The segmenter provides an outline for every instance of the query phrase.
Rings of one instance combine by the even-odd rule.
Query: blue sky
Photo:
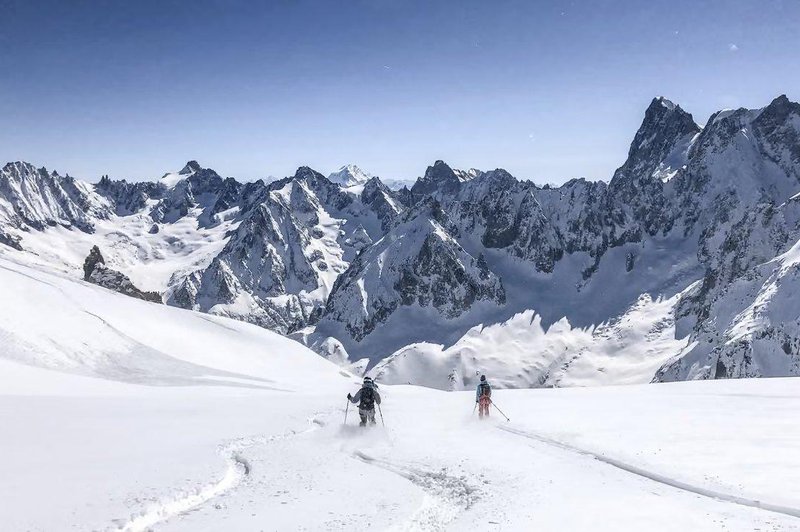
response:
[[[0,1],[0,117],[0,160],[25,160],[92,181],[106,173],[116,178],[153,179],[193,158],[225,175],[248,179],[291,174],[298,165],[309,165],[326,173],[350,161],[386,179],[415,178],[437,158],[458,167],[505,168],[520,178],[556,183],[578,176],[607,180],[624,159],[629,144],[652,97],[663,94],[690,111],[701,124],[718,108],[763,106],[780,93],[800,101],[800,2],[793,0],[590,1],[278,0],[267,2],[203,1]]]

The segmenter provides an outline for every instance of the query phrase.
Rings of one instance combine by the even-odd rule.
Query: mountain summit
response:
[[[334,183],[347,187],[364,184],[372,178],[372,176],[354,164],[350,164],[343,166],[327,178]]]

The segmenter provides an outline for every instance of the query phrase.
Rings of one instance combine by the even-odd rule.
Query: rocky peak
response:
[[[26,162],[18,161],[16,162],[10,162],[5,165],[2,170],[2,175],[7,179],[11,179],[18,180],[41,173],[47,174],[46,168],[36,169],[35,166]]]
[[[196,160],[192,160],[188,162],[178,174],[184,175],[188,175],[196,172],[202,169],[199,164]]]
[[[403,206],[401,202],[396,199],[393,192],[377,177],[374,177],[365,183],[361,195],[361,200],[364,205],[369,207],[378,217],[381,221],[381,226],[383,231],[388,231],[395,221],[402,210]]]
[[[326,319],[343,323],[351,338],[360,341],[388,319],[398,308],[412,306],[434,308],[448,319],[454,319],[468,312],[479,301],[501,305],[505,302],[505,292],[501,280],[485,268],[459,244],[458,239],[447,230],[448,222],[438,201],[429,196],[419,203],[381,239],[365,249],[336,281],[326,304]]]
[[[195,161],[189,161],[178,174],[166,174],[160,182],[165,191],[160,200],[153,208],[150,214],[154,221],[161,223],[172,223],[185,216],[194,208],[199,206],[206,210],[206,214],[215,214],[213,207],[219,196],[224,193],[224,179],[211,168],[203,168]]]
[[[108,206],[94,194],[89,185],[77,181],[68,175],[63,177],[56,174],[50,174],[45,167],[38,169],[28,162],[14,162],[6,164],[0,172],[0,201],[0,220],[0,224],[4,223],[17,228],[33,228],[39,230],[52,226],[76,227],[85,232],[93,232],[93,218],[104,218],[108,216]]]
[[[796,102],[792,102],[786,95],[781,95],[777,97],[767,106],[763,110],[760,114],[758,120],[762,120],[769,121],[773,120],[780,121],[786,120],[791,114],[800,115],[800,104]]]
[[[107,266],[98,246],[94,245],[83,264],[84,274],[84,280],[110,290],[113,290],[128,296],[156,303],[161,303],[162,299],[160,293],[143,291],[137,288],[126,275]]]
[[[465,172],[460,172],[461,176],[442,160],[437,160],[433,165],[428,167],[423,177],[419,178],[412,188],[412,193],[416,196],[421,196],[438,193],[451,194],[456,192],[462,182],[466,180]]]
[[[307,181],[311,183],[315,182],[320,179],[326,179],[323,175],[318,172],[307,166],[302,166],[298,168],[293,177],[293,179],[299,181],[303,180]]]
[[[364,194],[371,196],[379,192],[383,192],[391,196],[392,192],[378,177],[372,177],[364,183],[364,189],[362,193],[362,197]]]
[[[691,148],[689,170],[693,195],[702,192],[714,201],[728,196],[736,202],[751,205],[763,200],[783,202],[796,192],[800,177],[800,105],[780,96],[763,109],[747,109],[725,110],[714,113]]]
[[[654,98],[646,111],[644,119],[631,144],[626,162],[615,174],[625,173],[629,174],[635,172],[641,177],[649,177],[658,166],[664,160],[683,142],[697,134],[701,129],[695,122],[691,114],[686,112],[678,105],[662,97]]]
[[[481,174],[475,182],[481,181],[482,182],[491,184],[491,186],[500,188],[501,189],[509,189],[518,183],[518,180],[505,169],[498,168]]]
[[[671,225],[671,216],[665,203],[663,191],[664,183],[669,181],[687,165],[694,140],[701,129],[694,121],[691,115],[669,100],[659,97],[652,100],[645,113],[645,117],[631,144],[627,160],[615,173],[609,184],[606,208],[617,226],[614,230],[620,235],[614,239],[618,242],[636,240],[642,228],[650,234],[668,229]]]
[[[789,174],[793,173],[793,169],[800,164],[800,104],[790,101],[784,94],[774,100],[766,107],[762,111],[754,121],[753,126],[764,139],[766,146],[764,146],[770,157],[776,160],[783,158],[787,155],[789,160],[783,161],[784,170]]]
[[[195,195],[207,193],[217,193],[223,188],[223,179],[217,172],[209,168],[198,168],[187,178],[187,182],[191,185],[192,191]]]
[[[95,269],[98,264],[105,264],[105,261],[98,247],[99,246],[94,245],[91,249],[89,254],[85,260],[83,265],[84,273],[84,280],[89,281],[92,273]]]

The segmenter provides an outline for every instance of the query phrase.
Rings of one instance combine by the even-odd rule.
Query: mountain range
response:
[[[7,163],[0,172],[0,253],[16,255],[84,278],[84,262],[95,245],[103,260],[99,273],[86,279],[134,294],[158,293],[165,304],[250,322],[296,339],[327,358],[390,383],[413,383],[454,390],[474,385],[477,373],[490,372],[496,385],[508,387],[560,386],[791,375],[800,374],[800,137],[800,106],[781,95],[763,108],[718,111],[702,127],[680,106],[660,97],[650,102],[624,162],[607,182],[575,179],[555,188],[519,179],[504,170],[460,170],[436,160],[412,186],[397,190],[351,164],[327,177],[306,166],[285,179],[242,183],[192,161],[154,181],[133,183],[104,176],[95,185],[24,162]]]

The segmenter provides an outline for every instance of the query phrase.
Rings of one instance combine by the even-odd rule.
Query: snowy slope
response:
[[[472,419],[473,392],[449,393],[410,386],[381,385],[384,428],[355,428],[351,408],[347,426],[342,426],[345,393],[355,391],[356,380],[298,344],[248,324],[135,300],[22,262],[0,258],[0,280],[9,290],[0,311],[3,346],[0,358],[0,421],[5,431],[0,443],[0,521],[7,530],[353,530],[528,530],[800,530],[800,499],[791,487],[800,471],[796,450],[800,434],[791,416],[800,404],[800,393],[794,380],[710,382],[565,390],[495,391],[494,399],[512,421]],[[768,441],[770,453],[759,452]]]
[[[471,329],[459,340],[446,348],[442,345],[421,343],[405,347],[380,362],[369,373],[383,382],[397,384],[411,383],[442,389],[458,390],[475,388],[482,373],[491,374],[494,385],[503,387],[578,386],[612,384],[635,384],[649,381],[662,364],[686,347],[687,338],[677,339],[672,310],[680,295],[654,302],[646,294],[618,320],[583,329],[575,328],[564,318],[544,329],[541,316],[531,311],[522,312],[505,322]]]
[[[273,390],[285,387],[294,390],[306,390],[316,387],[302,377],[320,373],[338,374],[337,369],[298,344],[277,334],[251,325],[141,301],[57,273],[39,269],[21,262],[0,258],[0,281],[5,289],[0,332],[3,341],[2,360],[67,373],[131,383],[172,386],[212,384]]]
[[[343,166],[337,171],[329,175],[328,179],[332,182],[347,187],[351,187],[364,184],[372,178],[372,176],[354,164],[350,164]]]

